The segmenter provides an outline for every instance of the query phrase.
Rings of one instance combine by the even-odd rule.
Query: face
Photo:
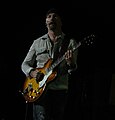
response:
[[[49,30],[53,30],[60,29],[62,24],[60,16],[55,13],[51,13],[47,15],[46,18],[46,25]]]

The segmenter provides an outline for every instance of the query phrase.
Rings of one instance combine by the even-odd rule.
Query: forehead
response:
[[[47,14],[46,18],[48,16],[58,16],[58,17],[60,16],[56,13],[52,13],[54,12]]]

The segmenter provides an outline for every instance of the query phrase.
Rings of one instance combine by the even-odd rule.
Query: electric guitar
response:
[[[61,57],[54,62],[52,64],[52,59],[49,59],[46,63],[43,68],[36,68],[38,71],[38,76],[36,78],[26,77],[25,82],[24,82],[22,91],[20,91],[24,97],[27,103],[28,102],[33,102],[40,98],[40,97],[43,93],[47,85],[47,83],[48,83],[53,80],[55,80],[53,79],[57,76],[57,72],[53,70],[55,69],[54,68],[60,64],[65,58],[65,57],[63,54]],[[75,48],[73,48],[73,52],[80,46],[85,43],[85,44],[89,45],[93,44],[95,36],[96,35],[92,34],[88,36],[83,39],[83,40],[79,42]]]

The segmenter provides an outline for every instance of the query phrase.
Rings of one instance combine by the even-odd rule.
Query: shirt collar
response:
[[[65,34],[62,32],[63,33],[59,35],[58,38],[59,39],[64,39]],[[41,37],[43,40],[44,40],[48,38],[48,34],[46,34]]]

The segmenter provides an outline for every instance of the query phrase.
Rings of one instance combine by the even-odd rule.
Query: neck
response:
[[[50,31],[48,31],[48,34],[50,38],[53,42],[56,42],[58,38],[58,36],[62,34],[62,31],[58,32]]]

